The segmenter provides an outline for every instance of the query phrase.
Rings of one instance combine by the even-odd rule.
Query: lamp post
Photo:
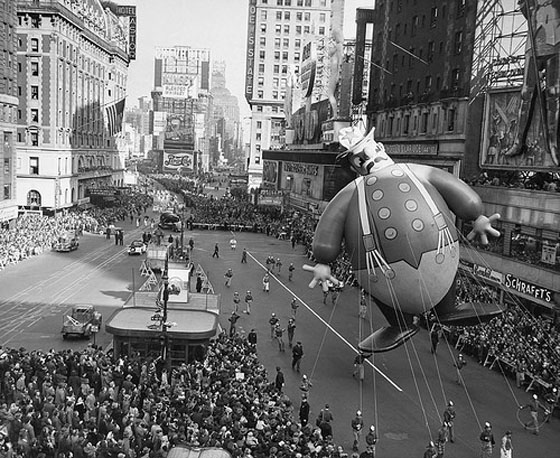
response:
[[[168,285],[169,287],[168,268],[168,259],[166,256],[164,270],[162,275],[162,279],[164,287],[163,294],[163,312],[161,325],[162,329],[162,359],[166,367],[167,365],[168,342],[167,329],[167,323],[168,317],[167,308],[169,296],[169,292]]]

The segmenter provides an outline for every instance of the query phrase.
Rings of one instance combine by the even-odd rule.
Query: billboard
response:
[[[527,109],[521,97],[521,88],[491,91],[486,94],[481,140],[481,148],[479,154],[479,164],[481,168],[490,169],[529,170],[550,172],[559,170],[554,150],[550,148],[550,140],[547,141],[547,126],[542,121],[540,103],[536,99],[532,110]]]
[[[313,40],[304,45],[301,60],[301,71],[300,82],[302,93],[304,97],[310,97],[313,91],[315,81],[317,66],[317,45]]]
[[[278,161],[264,160],[263,163],[263,184],[267,185],[271,185],[275,187],[278,185]]]
[[[255,51],[256,18],[257,9],[256,4],[256,0],[250,0],[247,33],[247,45],[246,64],[245,87],[245,96],[247,101],[251,100],[253,96],[253,81],[254,73]]]
[[[129,60],[136,60],[136,47],[137,27],[136,6],[126,5],[116,5],[116,16],[128,17],[128,44]]]
[[[157,135],[164,131],[165,131],[167,122],[167,112],[158,111],[154,111],[153,114],[153,133]]]
[[[166,172],[193,171],[195,162],[195,152],[193,151],[172,152],[168,151],[163,151],[163,171]]]

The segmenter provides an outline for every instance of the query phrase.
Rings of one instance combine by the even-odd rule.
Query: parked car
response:
[[[78,236],[77,236],[75,231],[69,230],[60,235],[54,245],[52,250],[59,252],[69,252],[78,249],[79,244],[78,240]]]
[[[133,241],[132,241],[128,248],[128,254],[131,255],[141,255],[147,252],[147,248],[146,244],[143,241],[139,240],[135,240]]]

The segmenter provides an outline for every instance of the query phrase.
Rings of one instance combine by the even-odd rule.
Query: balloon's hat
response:
[[[353,154],[363,151],[365,145],[372,141],[375,145],[374,134],[375,128],[373,127],[366,136],[363,126],[354,126],[344,128],[339,131],[339,142],[347,150],[337,155],[337,161],[340,160],[346,159]]]

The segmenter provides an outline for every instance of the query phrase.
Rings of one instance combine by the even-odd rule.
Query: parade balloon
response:
[[[418,331],[415,318],[433,309],[439,321],[457,324],[471,324],[501,312],[494,308],[486,310],[482,304],[456,304],[455,287],[459,258],[458,234],[454,224],[455,215],[466,221],[473,221],[473,229],[468,239],[478,236],[484,244],[488,243],[488,235],[499,236],[499,232],[492,227],[492,222],[499,218],[498,213],[489,217],[483,216],[481,199],[466,183],[444,170],[424,165],[409,163],[395,163],[386,153],[382,144],[373,139],[374,128],[366,135],[357,126],[340,130],[340,143],[347,149],[339,157],[360,175],[339,192],[329,203],[319,221],[313,240],[313,253],[318,265],[303,267],[315,275],[309,286],[314,287],[317,283],[338,282],[331,274],[329,264],[338,257],[343,242],[358,283],[375,301],[389,323],[360,343],[359,347],[362,352],[378,352],[390,350],[398,346]]]

